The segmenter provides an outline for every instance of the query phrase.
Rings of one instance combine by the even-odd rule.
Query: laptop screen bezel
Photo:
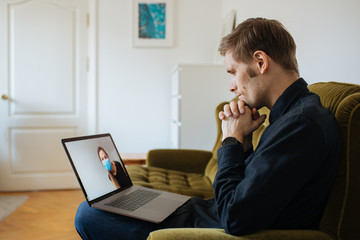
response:
[[[125,165],[122,159],[110,133],[103,133],[101,134],[91,135],[74,137],[61,139],[61,141],[71,165],[74,172],[87,201],[90,206],[95,203],[100,201],[106,198],[131,187],[132,186],[133,186],[131,179],[126,168],[124,168],[126,172],[126,175],[129,179],[129,184],[113,191],[91,200],[88,199],[88,195],[85,188],[82,183],[81,179],[79,175],[70,153],[67,148],[66,143],[77,141],[81,141],[86,140],[93,139],[97,138],[110,137],[111,140],[118,156],[124,167]]]

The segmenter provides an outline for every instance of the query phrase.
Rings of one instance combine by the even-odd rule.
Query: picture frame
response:
[[[133,47],[169,47],[173,46],[173,0],[133,0]]]
[[[216,64],[224,64],[225,62],[224,57],[219,54],[218,48],[223,37],[224,37],[229,34],[235,29],[236,19],[236,12],[233,8],[231,11],[229,11],[223,19],[222,22],[220,37],[217,45],[215,51],[213,63]]]

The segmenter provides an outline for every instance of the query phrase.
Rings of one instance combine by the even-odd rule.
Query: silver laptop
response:
[[[190,198],[189,196],[181,195],[139,186],[133,185],[113,140],[110,134],[103,134],[62,139],[62,143],[70,162],[88,203],[92,207],[106,211],[140,219],[151,222],[160,223]]]

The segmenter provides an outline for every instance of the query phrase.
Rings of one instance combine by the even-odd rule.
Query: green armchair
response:
[[[328,83],[317,83],[309,85],[309,89],[320,96],[322,104],[334,113],[342,133],[342,150],[337,177],[330,197],[318,230],[264,230],[257,233],[239,237],[226,234],[223,229],[199,229],[195,228],[165,229],[152,232],[149,236],[148,240],[179,239],[190,239],[259,240],[265,239],[288,240],[300,239],[305,240],[345,240],[360,239],[360,229],[359,225],[360,217],[360,120],[360,85],[332,82]],[[214,180],[217,169],[217,150],[221,145],[221,125],[218,119],[218,113],[226,103],[221,103],[216,109],[216,115],[218,131],[217,138],[212,152],[192,150],[153,150],[148,153],[147,166],[129,166],[128,170],[135,184],[156,188],[197,197],[208,198],[213,197],[212,183]],[[262,133],[268,124],[267,120],[253,135],[253,146],[256,147]],[[261,109],[261,113],[268,113],[268,109]]]

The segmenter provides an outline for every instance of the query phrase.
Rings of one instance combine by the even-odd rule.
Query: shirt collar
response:
[[[300,78],[288,87],[276,101],[272,108],[270,112],[269,120],[270,124],[271,124],[281,117],[285,113],[294,102],[309,91],[307,88],[307,84],[305,80],[302,78]]]

